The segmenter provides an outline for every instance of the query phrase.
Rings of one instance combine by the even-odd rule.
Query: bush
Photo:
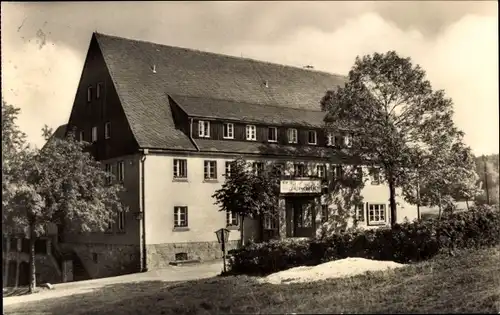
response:
[[[469,211],[447,214],[440,220],[436,218],[408,223],[397,224],[393,229],[385,228],[336,234],[319,239],[297,240],[292,239],[278,240],[262,243],[251,243],[244,247],[230,251],[231,256],[229,260],[230,273],[234,274],[263,275],[298,266],[309,265],[315,265],[325,262],[350,257],[359,257],[378,260],[390,260],[402,263],[410,263],[429,259],[440,252],[448,252],[458,249],[492,246],[500,244],[500,211],[496,208],[482,206],[474,208]]]

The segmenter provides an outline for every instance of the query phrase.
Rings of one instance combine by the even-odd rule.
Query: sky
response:
[[[44,142],[40,132],[45,123],[54,129],[68,120],[92,32],[96,31],[107,34],[150,41],[158,43],[238,56],[301,67],[312,64],[315,69],[346,75],[353,64],[356,56],[395,50],[402,56],[409,57],[427,71],[427,76],[434,89],[443,89],[454,102],[456,125],[465,132],[465,140],[476,155],[499,153],[498,61],[498,14],[497,1],[423,1],[323,2],[319,1],[191,2],[5,2],[1,2],[2,56],[2,97],[9,103],[22,109],[18,123],[33,144],[41,146]]]

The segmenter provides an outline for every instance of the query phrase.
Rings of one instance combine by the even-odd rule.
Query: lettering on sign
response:
[[[321,193],[321,180],[282,180],[280,184],[280,192],[283,193]]]

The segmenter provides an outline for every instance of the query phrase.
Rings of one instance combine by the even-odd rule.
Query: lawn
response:
[[[457,252],[454,257],[440,256],[426,262],[391,271],[380,272],[343,279],[323,281],[315,283],[282,285],[258,284],[251,278],[243,276],[218,278],[180,283],[148,282],[119,284],[108,286],[90,293],[9,306],[4,309],[4,314],[173,314],[284,313],[467,313],[500,313],[500,247],[486,249]]]

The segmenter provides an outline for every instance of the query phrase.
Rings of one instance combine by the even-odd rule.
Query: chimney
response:
[[[156,66],[157,65],[153,64],[152,71],[154,73],[156,73]]]
[[[310,65],[306,65],[305,67],[304,65],[304,68],[309,69],[314,69],[314,66]]]

